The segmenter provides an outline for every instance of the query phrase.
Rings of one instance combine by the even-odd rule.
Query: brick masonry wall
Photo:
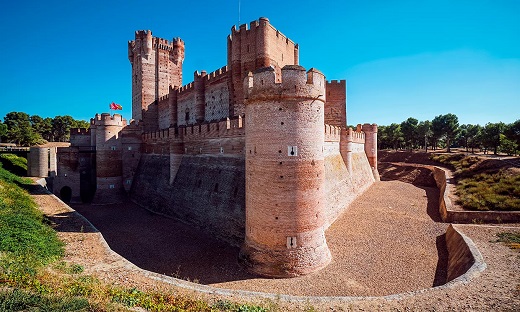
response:
[[[244,158],[233,156],[207,155],[183,155],[174,183],[170,184],[169,155],[150,155],[146,154],[141,156],[141,161],[137,171],[135,181],[132,187],[131,199],[153,211],[181,219],[219,237],[233,245],[238,246],[243,242],[245,218]]]
[[[168,96],[164,96],[159,100],[158,105],[158,129],[166,129],[173,125],[173,123],[171,119],[170,102],[170,101]],[[151,130],[155,130],[157,129],[153,129]]]
[[[340,127],[345,128],[347,124],[346,111],[346,83],[345,79],[340,81],[330,81],[326,83],[326,96],[327,100],[325,104],[325,123],[328,124]]]
[[[80,201],[80,168],[79,147],[60,147],[58,150],[58,161],[57,166],[58,174],[53,180],[53,193],[60,198],[60,192],[63,187],[70,187],[72,191],[72,201]]]
[[[352,152],[353,170],[352,174],[349,173],[341,155],[339,151],[339,143],[330,143],[325,145],[326,155],[324,164],[325,166],[325,185],[324,187],[326,207],[326,227],[328,228],[348,207],[355,199],[358,196],[364,192],[374,181],[371,169],[366,158],[363,151]]]
[[[230,96],[229,92],[227,79],[222,79],[218,82],[212,83],[207,85],[205,91],[205,121],[213,121],[228,117],[229,115],[229,100]]]

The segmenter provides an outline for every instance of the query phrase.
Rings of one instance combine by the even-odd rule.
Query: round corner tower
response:
[[[365,134],[365,152],[372,170],[375,180],[379,182],[380,178],[377,167],[377,161],[378,163],[377,154],[377,135],[378,129],[377,124],[370,124],[366,123],[361,126],[362,130]]]
[[[325,81],[323,74],[313,69],[306,72],[303,67],[296,65],[286,65],[281,71],[281,83],[277,83],[276,73],[272,67],[261,68],[246,78],[244,85],[246,92],[246,225],[245,240],[240,257],[252,272],[269,277],[290,277],[304,275],[318,270],[326,266],[331,260],[331,255],[327,245],[324,233],[325,220],[324,181],[324,157],[323,153],[324,125]]]
[[[100,115],[98,113],[91,122],[95,130],[91,135],[96,147],[96,192],[93,201],[96,204],[108,204],[122,201],[122,196],[124,192],[122,174],[122,144],[120,134],[121,131],[126,124],[126,120],[119,113],[112,116],[108,113],[104,113]]]

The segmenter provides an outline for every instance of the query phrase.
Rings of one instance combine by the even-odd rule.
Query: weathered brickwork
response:
[[[324,232],[360,193],[368,188],[377,178],[377,125],[358,125],[356,129],[346,128],[346,80],[327,82],[321,72],[312,68],[307,71],[298,64],[299,47],[273,27],[265,17],[246,25],[232,28],[228,40],[227,65],[213,72],[195,71],[192,82],[182,85],[182,64],[184,57],[184,42],[180,39],[169,41],[151,36],[151,31],[138,31],[128,45],[132,72],[132,121],[128,122],[119,115],[101,114],[92,119],[90,130],[71,130],[71,148],[58,150],[58,172],[54,192],[59,195],[70,189],[71,197],[100,204],[124,200],[125,193],[140,204],[154,211],[175,217],[208,231],[234,245],[241,246],[241,259],[251,272],[270,277],[287,277],[311,273],[327,265],[331,259]]]
[[[246,93],[246,230],[244,246],[241,253],[241,257],[251,270],[262,275],[277,277],[297,276],[315,271],[327,265],[332,258],[325,239],[325,230],[324,165],[323,145],[324,141],[324,124],[325,80],[323,74],[315,70],[310,70],[307,74],[303,67],[296,65],[282,67],[280,80],[272,66],[258,70],[251,76]]]
[[[153,103],[157,103],[159,98],[168,94],[170,86],[182,86],[182,63],[184,59],[184,42],[177,37],[170,42],[166,40],[152,36],[152,31],[137,31],[135,34],[135,40],[128,42],[128,55],[132,68],[132,118],[136,120],[143,120],[142,110],[147,111],[149,106]]]
[[[346,80],[341,80],[339,81],[331,81],[326,83],[326,92],[327,100],[325,104],[325,123],[327,124],[345,128],[347,124],[346,115]]]

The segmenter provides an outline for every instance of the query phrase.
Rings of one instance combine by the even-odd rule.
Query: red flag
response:
[[[111,110],[122,110],[122,106],[119,104],[115,104],[117,103],[112,102],[109,106]]]

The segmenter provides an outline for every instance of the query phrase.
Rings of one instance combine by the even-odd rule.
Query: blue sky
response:
[[[87,120],[95,114],[108,111],[108,104],[113,101],[123,105],[123,116],[131,118],[131,68],[127,56],[127,41],[133,39],[135,30],[150,29],[154,35],[168,39],[180,36],[186,43],[183,84],[192,82],[194,70],[212,71],[226,64],[226,37],[233,26],[266,16],[276,28],[300,45],[300,64],[306,68],[315,67],[324,73],[328,79],[347,79],[347,118],[349,124],[369,122],[384,125],[414,117],[420,120],[430,120],[439,114],[455,113],[461,123],[512,122],[520,118],[520,1],[512,0],[442,0],[328,1],[261,1],[241,0],[239,17],[238,1],[97,1],[19,1],[3,2],[0,14],[0,28],[3,34],[0,56],[3,62],[0,68],[0,117],[11,111],[21,111],[46,117],[65,115]]]

